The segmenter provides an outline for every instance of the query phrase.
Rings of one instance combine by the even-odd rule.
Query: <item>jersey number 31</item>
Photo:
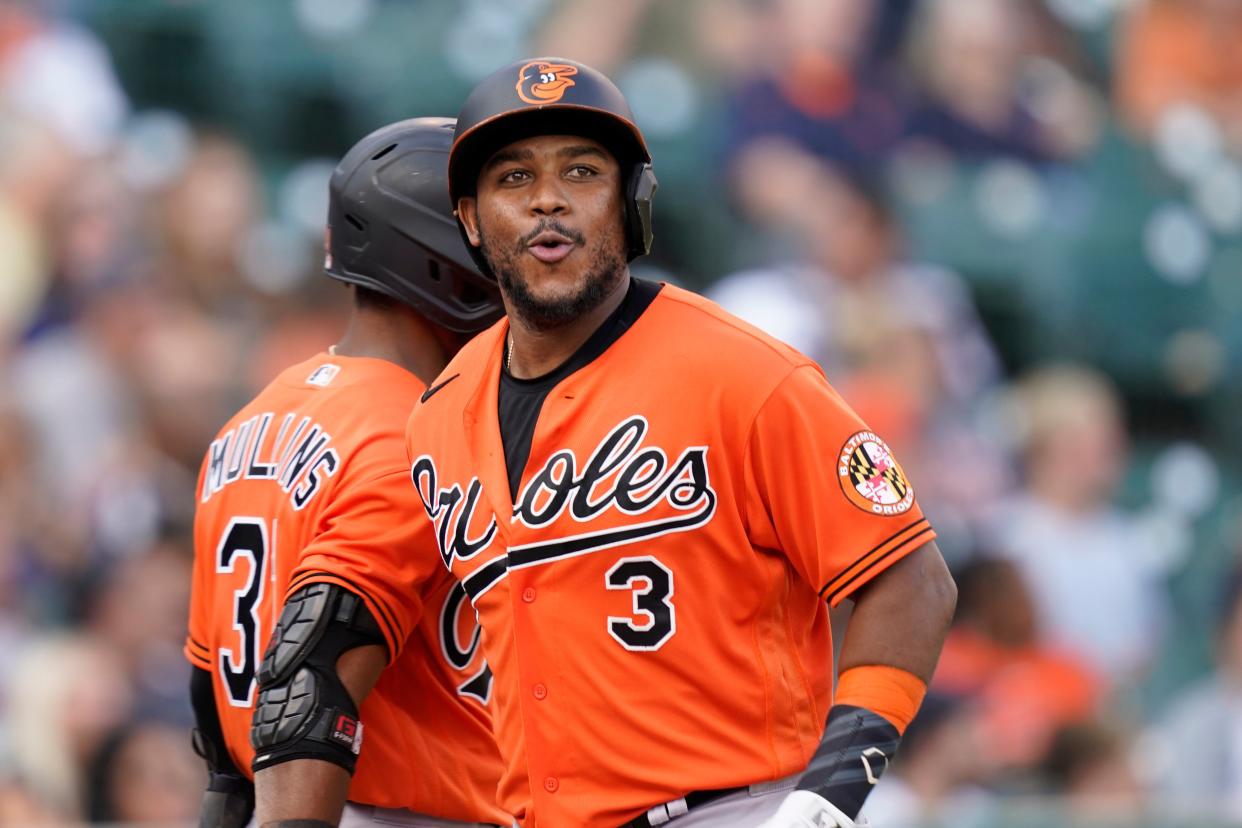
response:
[[[268,542],[267,524],[263,519],[252,517],[233,517],[223,535],[217,549],[216,574],[234,573],[239,559],[248,559],[246,582],[234,592],[233,613],[233,628],[238,632],[240,645],[237,650],[220,648],[218,670],[226,688],[230,703],[234,706],[249,706],[252,701],[257,667],[260,659],[258,626],[264,589]]]

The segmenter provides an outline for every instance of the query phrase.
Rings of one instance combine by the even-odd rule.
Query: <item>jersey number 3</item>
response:
[[[632,592],[632,617],[608,616],[608,632],[625,648],[632,651],[657,651],[676,631],[675,609],[670,600],[674,593],[673,573],[653,556],[621,558],[605,575],[607,590],[627,590]]]
[[[256,671],[260,660],[259,643],[259,605],[263,596],[267,558],[268,536],[266,522],[260,518],[236,517],[231,520],[218,545],[216,564],[216,574],[234,573],[239,559],[249,559],[246,583],[234,592],[233,611],[233,627],[239,634],[240,646],[237,651],[221,648],[219,652],[218,670],[226,688],[228,697],[233,706],[249,706],[252,702]]]

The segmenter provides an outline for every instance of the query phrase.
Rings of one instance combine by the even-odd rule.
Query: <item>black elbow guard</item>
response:
[[[331,762],[347,770],[352,776],[363,739],[356,705],[337,675],[336,663],[342,653],[359,646],[385,643],[373,616],[358,596],[336,585],[319,583],[304,587],[289,597],[278,619],[258,673],[259,696],[252,723],[250,740],[257,753],[251,767],[255,772],[290,760],[311,758]]]

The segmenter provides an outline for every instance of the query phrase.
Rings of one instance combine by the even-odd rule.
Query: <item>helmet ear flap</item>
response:
[[[626,202],[626,219],[627,259],[631,260],[649,253],[653,239],[652,214],[652,200],[659,185],[650,162],[633,164],[627,185]]]

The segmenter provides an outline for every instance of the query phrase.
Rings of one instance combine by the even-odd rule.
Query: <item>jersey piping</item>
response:
[[[853,584],[866,576],[868,572],[897,552],[910,550],[918,545],[918,540],[930,540],[935,534],[926,518],[920,518],[901,529],[861,556],[819,591],[820,596],[835,606],[839,597],[844,597],[848,595]]]

